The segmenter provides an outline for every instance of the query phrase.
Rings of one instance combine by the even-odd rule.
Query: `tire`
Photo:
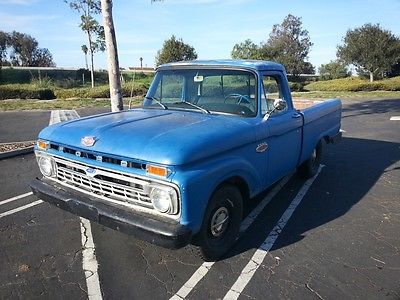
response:
[[[309,158],[299,166],[297,171],[299,175],[303,178],[310,178],[314,176],[317,172],[322,159],[322,143],[320,140],[317,145],[314,149]]]
[[[213,261],[217,260],[229,250],[235,242],[238,236],[240,225],[242,220],[243,206],[243,200],[240,191],[234,185],[222,185],[212,196],[206,210],[201,228],[194,238],[194,242],[191,246],[192,251],[206,261]]]

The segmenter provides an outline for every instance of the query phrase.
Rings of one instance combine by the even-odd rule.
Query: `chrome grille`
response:
[[[57,165],[57,181],[65,185],[101,198],[108,201],[132,207],[140,206],[153,209],[148,193],[148,187],[151,182],[121,173],[98,168],[85,164],[77,162],[73,162],[62,158],[54,157]],[[94,172],[92,174],[86,171],[90,170]]]

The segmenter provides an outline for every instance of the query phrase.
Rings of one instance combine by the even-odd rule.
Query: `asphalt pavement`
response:
[[[342,124],[344,138],[340,144],[324,146],[323,168],[303,196],[300,192],[306,183],[294,174],[281,189],[273,187],[252,201],[246,211],[251,215],[255,206],[270,196],[271,200],[242,235],[233,248],[222,260],[210,265],[204,263],[187,249],[173,250],[164,249],[93,223],[91,227],[96,255],[101,296],[105,299],[177,299],[185,291],[187,299],[219,299],[233,293],[241,283],[243,287],[237,295],[239,299],[355,299],[400,299],[400,121],[390,121],[391,116],[400,116],[400,100],[356,100],[344,102]],[[87,276],[83,269],[83,249],[80,218],[44,203],[37,203],[38,199],[29,194],[28,181],[39,175],[34,154],[0,160],[0,280],[0,299],[32,299],[43,298],[88,299]],[[40,129],[49,123],[50,112],[0,112],[0,142],[34,139]],[[82,109],[77,112],[82,116],[104,112],[104,110]],[[270,241],[272,236],[274,242],[268,251],[259,248],[266,241]],[[300,195],[300,200],[290,216],[281,222]],[[258,254],[262,255],[262,263],[254,264]],[[254,271],[244,271],[252,262]]]

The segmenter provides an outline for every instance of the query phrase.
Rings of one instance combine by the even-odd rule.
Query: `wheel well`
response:
[[[226,184],[231,184],[237,187],[239,190],[242,196],[243,200],[245,200],[249,199],[250,195],[249,188],[245,180],[242,178],[238,176],[233,177],[229,178],[222,183],[221,184],[220,186]]]

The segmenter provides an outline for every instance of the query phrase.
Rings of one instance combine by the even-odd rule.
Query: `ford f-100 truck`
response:
[[[302,102],[300,108],[293,104],[284,66],[276,63],[263,61],[214,60],[172,63],[159,66],[141,107],[77,119],[49,126],[40,132],[35,150],[38,164],[43,177],[32,181],[31,188],[36,196],[63,209],[106,226],[165,247],[179,248],[190,244],[205,260],[219,259],[233,244],[237,238],[245,203],[295,169],[304,177],[311,177],[316,173],[320,163],[323,145],[340,140],[341,100],[333,99],[318,103]]]

